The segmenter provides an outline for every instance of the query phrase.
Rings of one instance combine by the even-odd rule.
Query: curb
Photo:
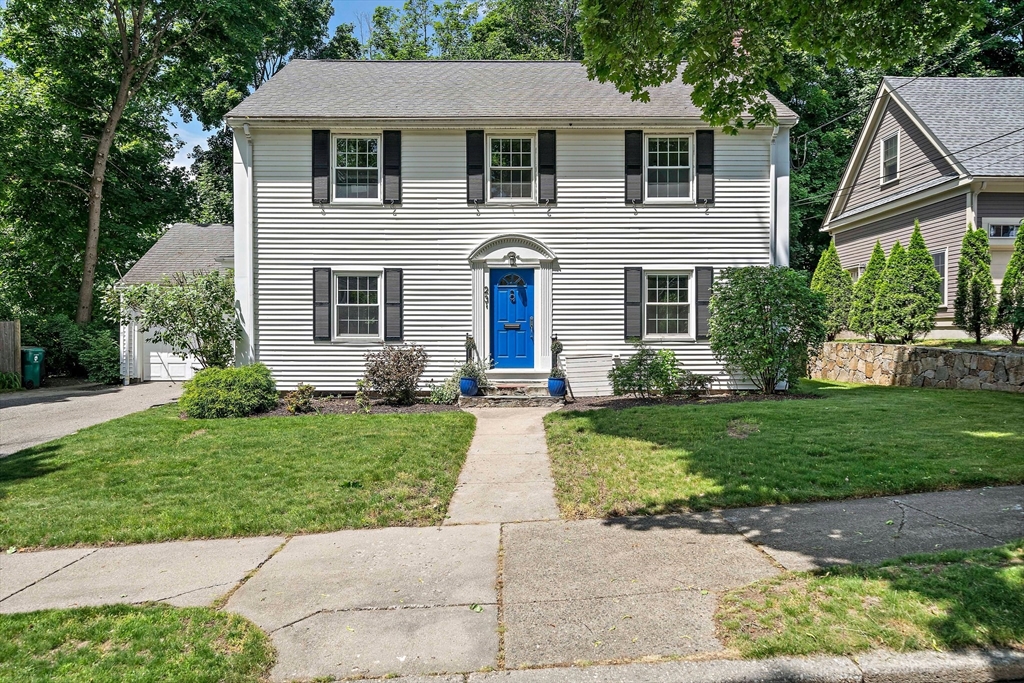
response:
[[[899,653],[877,651],[855,656],[784,657],[760,660],[720,660],[561,667],[511,670],[469,674],[464,676],[415,676],[394,678],[395,683],[721,683],[983,683],[1024,680],[1024,650],[990,649],[959,652],[925,652]]]

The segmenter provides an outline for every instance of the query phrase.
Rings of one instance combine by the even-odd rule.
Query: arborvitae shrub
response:
[[[886,265],[886,255],[879,242],[876,242],[869,261],[864,272],[853,286],[853,296],[851,306],[849,322],[849,329],[866,337],[873,337],[878,343],[885,340],[875,332],[874,307],[877,289]]]
[[[847,329],[853,295],[853,285],[851,275],[842,268],[834,240],[821,255],[811,281],[811,290],[825,295],[827,313],[826,324],[826,337],[828,341],[834,340],[839,333]]]
[[[1014,346],[1018,345],[1024,330],[1024,220],[1018,229],[1013,252],[1002,281],[996,320],[996,327],[1005,334]]]
[[[954,306],[954,324],[975,338],[976,343],[980,344],[982,339],[992,331],[995,323],[997,298],[990,267],[991,261],[988,237],[984,229],[975,229],[969,224],[963,239],[958,267],[958,283]]]

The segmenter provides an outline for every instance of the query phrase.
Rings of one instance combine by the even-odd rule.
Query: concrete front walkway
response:
[[[450,503],[445,525],[515,522],[559,519],[559,514],[554,495],[554,487],[547,450],[543,417],[554,408],[482,408],[469,411],[477,418],[476,430],[454,495]]]
[[[43,388],[14,393],[0,394],[0,457],[71,434],[86,427],[177,400],[181,393],[182,383],[160,382],[148,382],[126,386],[92,386],[85,388]]]

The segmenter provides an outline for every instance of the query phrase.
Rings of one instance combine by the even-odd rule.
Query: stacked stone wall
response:
[[[820,354],[811,359],[809,373],[812,378],[882,385],[1004,391],[1024,393],[1024,348],[1005,351],[981,351],[914,346],[836,341],[825,343]]]

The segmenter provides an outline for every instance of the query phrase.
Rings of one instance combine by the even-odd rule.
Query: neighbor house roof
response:
[[[964,78],[954,77],[886,77],[885,81],[895,96],[901,99],[961,166],[973,176],[1024,176],[1024,78],[997,77]]]
[[[148,283],[159,283],[175,273],[209,272],[231,268],[233,258],[233,227],[229,225],[175,223],[164,234],[117,284],[130,285]]]
[[[678,80],[650,89],[650,102],[633,101],[630,96],[619,92],[614,85],[588,79],[586,67],[578,62],[554,61],[332,61],[294,60],[229,113],[226,118],[295,119],[357,118],[372,119],[496,119],[699,118],[702,110],[691,102],[692,87]],[[795,123],[797,115],[773,97],[769,98],[783,123]]]

